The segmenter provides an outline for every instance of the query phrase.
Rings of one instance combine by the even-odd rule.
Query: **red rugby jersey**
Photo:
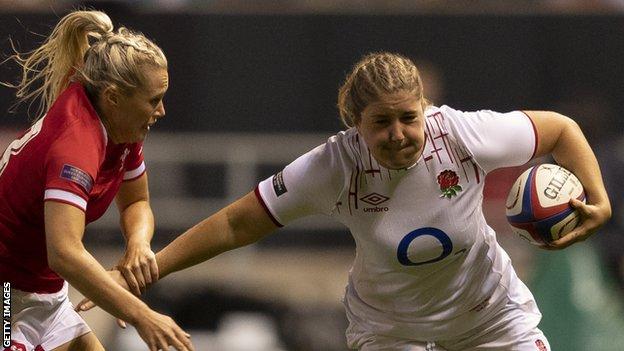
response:
[[[28,292],[49,293],[60,291],[64,280],[48,267],[44,221],[44,201],[58,201],[72,205],[84,211],[87,224],[102,216],[114,198],[123,180],[135,179],[146,171],[142,153],[142,143],[124,144],[114,144],[108,138],[105,130],[81,83],[72,83],[59,97],[51,107],[46,116],[37,122],[18,139],[10,144],[0,159],[0,281],[10,281],[14,288]]]

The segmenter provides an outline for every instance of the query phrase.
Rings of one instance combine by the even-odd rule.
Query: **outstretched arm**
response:
[[[205,261],[221,253],[256,242],[274,231],[277,227],[273,222],[254,193],[251,192],[188,230],[156,254],[160,279],[171,273],[187,268]],[[77,310],[85,311],[94,307],[99,302],[85,299],[77,305]],[[110,276],[123,288],[129,289],[126,281],[117,271],[109,271]]]
[[[572,206],[578,209],[582,217],[582,223],[571,232],[562,238],[553,242],[549,248],[554,249],[562,249],[576,242],[585,240],[599,229],[611,216],[611,205],[602,178],[598,162],[591,148],[579,126],[571,119],[558,113],[546,111],[525,111],[536,127],[538,143],[536,157],[551,153],[557,163],[574,173],[583,184],[587,199],[586,204],[573,198],[570,202]]]
[[[221,253],[256,242],[271,233],[277,228],[265,210],[254,192],[251,192],[188,230],[156,254],[159,272],[161,278],[173,272],[187,268],[207,260]]]

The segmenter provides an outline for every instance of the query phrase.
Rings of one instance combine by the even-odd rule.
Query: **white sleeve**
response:
[[[323,214],[330,215],[342,188],[344,178],[340,162],[336,143],[329,142],[314,149],[300,157],[287,166],[283,170],[259,183],[256,193],[260,201],[274,221],[279,226],[283,226],[296,219],[315,214]]]
[[[535,153],[537,145],[537,133],[532,121],[526,114],[520,111],[515,111],[507,113],[502,113],[486,110],[471,112],[464,112],[452,109],[446,105],[440,108],[446,116],[450,116],[449,123],[459,140],[473,156],[476,163],[487,173],[498,168],[516,166],[524,164],[531,160]]]

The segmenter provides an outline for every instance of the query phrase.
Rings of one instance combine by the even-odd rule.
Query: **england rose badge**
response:
[[[450,170],[445,170],[437,176],[437,181],[440,187],[442,193],[439,197],[443,198],[445,197],[449,199],[457,195],[458,192],[462,191],[462,187],[459,184],[459,177],[454,171]]]

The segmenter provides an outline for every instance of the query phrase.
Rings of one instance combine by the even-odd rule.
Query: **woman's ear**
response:
[[[111,85],[105,88],[102,93],[102,98],[103,102],[111,106],[115,106],[119,105],[120,101],[119,102],[120,96],[119,91],[116,87]]]

